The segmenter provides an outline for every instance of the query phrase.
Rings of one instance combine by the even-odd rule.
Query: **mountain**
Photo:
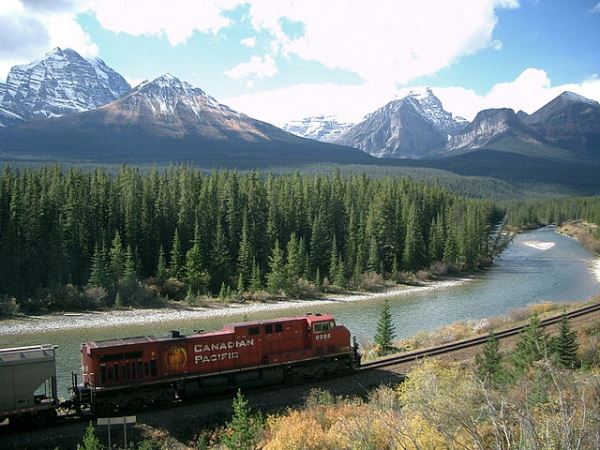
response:
[[[428,87],[424,92],[412,92],[403,98],[394,100],[378,110],[370,114],[361,122],[350,129],[339,137],[336,142],[345,145],[356,147],[376,157],[399,158],[421,158],[433,151],[444,146],[448,140],[449,136],[458,133],[465,125],[465,120],[461,118],[454,118],[451,113],[445,111],[439,100]]]
[[[481,110],[469,125],[461,133],[454,136],[448,141],[444,150],[438,154],[442,156],[450,156],[480,149],[488,149],[546,158],[573,159],[574,155],[570,151],[554,146],[545,140],[543,136],[522,122],[514,111],[508,108]]]
[[[25,121],[40,118],[46,118],[90,110],[110,102],[129,92],[131,88],[124,78],[98,58],[85,59],[72,49],[55,48],[42,59],[26,65],[14,66],[10,71],[4,88],[0,90],[0,107]]]
[[[339,137],[343,133],[351,128],[353,124],[338,121],[334,116],[312,116],[296,121],[287,122],[283,127],[284,130],[301,137],[312,139],[324,142],[335,142]]]
[[[42,120],[36,120],[0,130],[0,157],[32,160],[63,160],[99,163],[154,163],[189,162],[214,167],[223,166],[244,167],[291,165],[311,162],[372,163],[371,157],[356,149],[318,142],[298,137],[267,123],[252,118],[221,104],[202,90],[167,74],[152,81],[146,81],[119,99],[90,111]]]
[[[557,146],[573,150],[586,157],[600,158],[600,103],[571,92],[567,91],[557,97],[525,119],[525,123],[542,135],[547,140]]]
[[[523,121],[524,120],[530,115],[522,110],[518,110],[516,114],[519,119]]]

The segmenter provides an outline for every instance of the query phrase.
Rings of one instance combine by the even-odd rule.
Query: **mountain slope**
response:
[[[350,123],[339,122],[334,116],[314,116],[286,123],[283,127],[284,130],[301,137],[312,139],[324,142],[334,142],[345,132],[354,125]]]
[[[423,93],[413,92],[407,96],[390,102],[378,110],[370,114],[361,122],[353,127],[341,136],[336,142],[358,148],[376,157],[399,158],[421,158],[434,150],[444,146],[448,140],[448,136],[457,132],[464,126],[464,119],[454,118],[451,113],[444,110],[441,103],[429,88]]]
[[[356,149],[299,138],[272,125],[254,119],[222,105],[203,91],[170,75],[165,75],[150,82],[144,82],[122,98],[91,111],[43,120],[37,120],[0,130],[0,152],[6,158],[63,160],[114,163],[151,163],[190,162],[210,166],[254,167],[258,165],[290,165],[311,162],[339,162],[370,163],[372,158]]]
[[[551,145],[538,133],[523,123],[512,109],[505,108],[481,110],[469,125],[460,133],[450,139],[441,155],[446,157],[469,152],[483,148],[503,151],[544,158],[553,158],[572,159],[576,156],[569,151]]]
[[[54,117],[72,113],[90,110],[115,100],[130,91],[130,87],[123,77],[97,58],[85,59],[73,50],[56,48],[42,59],[31,64],[14,66],[9,72],[4,92],[0,99],[0,106],[25,120]]]
[[[600,104],[577,94],[567,91],[557,97],[525,119],[525,123],[535,130],[547,140],[555,145],[575,151],[581,155],[598,159],[600,155]]]

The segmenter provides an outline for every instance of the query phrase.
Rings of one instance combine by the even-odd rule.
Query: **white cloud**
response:
[[[600,13],[600,2],[599,2],[595,5],[596,6],[589,11],[592,13]]]
[[[98,54],[98,47],[91,41],[89,36],[76,21],[75,17],[80,8],[85,6],[85,2],[76,3],[65,0],[44,4],[30,0],[1,0],[0,5],[0,39],[4,45],[0,44],[0,79],[4,79],[10,69],[13,65],[25,63],[41,57],[53,47],[69,47],[86,56],[94,56]],[[3,32],[10,33],[9,37],[2,36]]]
[[[434,92],[440,99],[447,110],[471,120],[479,110],[490,108],[509,107],[516,111],[522,110],[528,113],[532,113],[557,96],[566,91],[572,91],[589,98],[600,101],[600,79],[593,76],[579,83],[552,85],[550,78],[544,70],[533,68],[527,68],[515,80],[494,85],[490,91],[482,95],[478,95],[472,90],[461,87],[453,87],[433,88]]]
[[[280,126],[287,122],[305,117],[320,115],[333,115],[344,121],[359,121],[365,114],[382,106],[394,97],[395,89],[393,85],[375,84],[368,83],[360,85],[340,85],[331,83],[321,84],[302,84],[254,94],[250,94],[222,99],[223,103],[251,116]]]
[[[291,0],[249,0],[249,14],[255,29],[270,32],[284,54],[298,56],[303,59],[317,61],[330,68],[344,69],[356,73],[368,82],[404,83],[419,76],[430,75],[468,55],[487,47],[498,47],[492,35],[497,22],[496,11],[501,8],[514,8],[518,6],[518,1],[500,0],[463,0],[460,5],[446,0],[403,0],[378,0],[375,7],[372,1],[362,0],[295,1]],[[292,39],[285,34],[282,24],[283,18],[303,25],[304,35]]]
[[[368,83],[360,85],[340,85],[326,83],[324,84],[306,84],[291,86],[275,90],[223,99],[223,103],[252,116],[279,125],[305,117],[325,114],[335,116],[342,120],[353,122],[358,122],[365,115],[383,106],[394,98],[406,95],[411,88],[396,90],[392,84]],[[471,120],[480,110],[489,108],[510,107],[516,111],[520,109],[528,113],[533,112],[564,91],[569,90],[600,102],[600,79],[594,76],[580,82],[553,86],[546,72],[539,69],[527,68],[515,80],[496,84],[485,94],[479,95],[472,90],[462,87],[433,87],[433,91],[440,99],[448,111]]]
[[[225,75],[235,80],[238,80],[251,77],[259,79],[270,78],[277,74],[278,70],[276,66],[275,61],[272,56],[268,55],[263,57],[254,56],[248,61],[237,65],[229,70],[225,71]]]
[[[256,37],[250,37],[241,40],[240,43],[244,46],[251,48],[255,47],[256,43]]]
[[[134,36],[149,35],[165,35],[172,46],[184,43],[196,31],[208,33],[215,33],[230,25],[230,20],[224,16],[223,12],[237,5],[240,0],[203,0],[199,1],[179,0],[170,0],[166,2],[162,0],[94,0],[90,6],[102,27],[108,30],[119,33],[126,33]]]

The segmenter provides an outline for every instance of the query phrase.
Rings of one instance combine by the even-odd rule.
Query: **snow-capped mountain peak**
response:
[[[573,102],[584,103],[596,106],[600,106],[600,104],[596,101],[592,99],[587,98],[574,92],[570,91],[564,91],[558,98],[569,101]]]
[[[283,127],[284,130],[301,137],[312,139],[324,142],[334,142],[342,134],[353,126],[353,124],[344,122],[333,116],[323,116],[313,116],[304,118],[300,120],[288,122]]]
[[[42,117],[53,117],[71,113],[90,110],[115,100],[130,91],[130,87],[124,78],[98,58],[86,59],[73,50],[56,47],[41,59],[28,64],[14,66],[8,74],[5,91],[0,104],[3,109],[10,111],[25,120]]]
[[[141,96],[146,99],[150,108],[155,114],[168,115],[175,115],[178,108],[188,108],[194,115],[199,116],[202,112],[208,108],[213,109],[221,109],[233,112],[228,107],[219,104],[217,100],[200,89],[167,73],[151,81],[146,81],[142,83],[133,90],[131,95]]]

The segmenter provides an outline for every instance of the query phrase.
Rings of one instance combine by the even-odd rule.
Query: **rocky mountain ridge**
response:
[[[124,78],[98,58],[87,59],[70,49],[55,48],[41,59],[25,65],[17,65],[10,70],[4,87],[0,87],[0,108],[10,113],[16,122],[55,117],[73,113],[91,110],[117,99],[129,92],[131,88]],[[5,114],[0,117],[0,125],[7,126],[15,123],[6,123]]]

